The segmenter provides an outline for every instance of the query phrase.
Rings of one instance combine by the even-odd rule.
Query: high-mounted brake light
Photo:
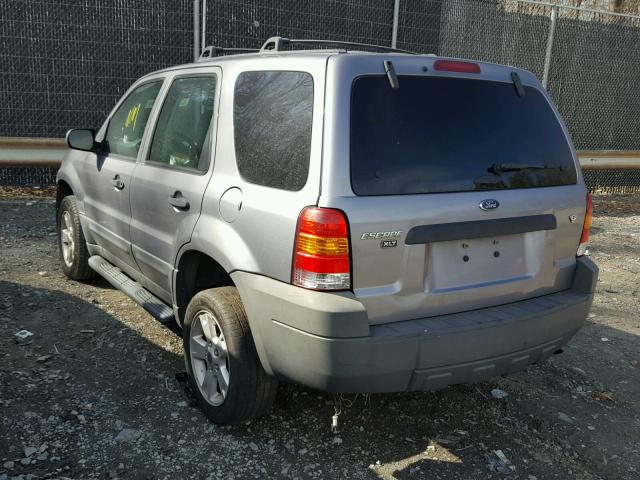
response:
[[[480,66],[478,64],[470,62],[449,60],[436,60],[433,66],[434,70],[441,71],[447,71],[463,73],[472,73],[476,74],[481,72]]]
[[[309,289],[322,290],[346,290],[351,288],[351,272],[350,249],[347,218],[341,210],[315,207],[305,207],[298,218],[295,241],[292,274],[292,284]]]
[[[590,230],[592,220],[593,206],[591,197],[587,192],[586,201],[586,209],[582,232],[578,248],[576,255],[579,256],[585,255],[587,252]]]

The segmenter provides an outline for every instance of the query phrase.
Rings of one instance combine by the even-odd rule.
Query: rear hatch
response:
[[[378,55],[348,61],[346,55],[328,68],[336,90],[328,94],[324,164],[326,171],[319,205],[342,209],[349,219],[352,254],[352,282],[354,293],[367,309],[371,323],[383,323],[475,309],[512,302],[569,288],[575,266],[575,255],[582,227],[586,191],[576,167],[575,154],[555,109],[533,75],[518,70],[514,85],[513,69],[481,63],[479,73],[434,71],[434,59],[391,57],[399,88],[394,89]]]

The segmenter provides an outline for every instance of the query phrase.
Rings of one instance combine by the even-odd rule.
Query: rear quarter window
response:
[[[518,96],[513,84],[473,79],[413,76],[399,76],[399,90],[392,90],[386,77],[377,75],[357,78],[352,86],[350,149],[351,180],[353,191],[358,195],[392,195],[512,189],[576,184],[577,176],[570,146],[554,111],[542,93],[535,88],[525,87],[525,97]]]
[[[301,190],[306,183],[309,169],[312,125],[313,95],[313,81],[311,75],[303,72],[281,71],[254,71],[240,73],[235,85],[233,114],[234,118],[234,138],[237,167],[242,178],[251,183],[269,187],[293,191]]]

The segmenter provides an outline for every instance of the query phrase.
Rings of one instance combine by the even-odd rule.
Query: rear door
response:
[[[169,79],[170,83],[141,164],[136,169],[131,196],[132,217],[131,222],[131,235],[134,257],[142,272],[153,284],[148,287],[166,300],[170,300],[172,271],[176,253],[181,246],[189,241],[197,220],[200,215],[203,194],[211,176],[213,144],[215,137],[215,114],[217,110],[221,73],[219,69],[209,68],[205,74],[202,69],[184,70]]]
[[[164,80],[160,78],[139,84],[122,100],[107,123],[103,141],[106,153],[102,155],[91,155],[92,159],[81,164],[85,192],[84,205],[87,223],[91,236],[105,251],[105,256],[115,263],[136,268],[131,251],[129,224],[131,216],[130,199],[131,181],[147,123]]]
[[[576,169],[574,153],[559,118],[532,75],[520,71],[517,80],[524,83],[520,92],[506,67],[482,64],[477,73],[434,72],[434,59],[399,59],[393,59],[400,89],[393,89],[380,61],[361,60],[356,73],[347,64],[333,71],[342,86],[348,85],[348,99],[336,92],[336,104],[328,109],[328,121],[335,120],[325,161],[332,164],[329,172],[335,185],[324,184],[320,205],[343,209],[347,214],[351,230],[354,294],[365,304],[372,324],[463,311],[511,302],[569,288],[573,274],[576,250],[581,230],[586,191]],[[349,118],[345,125],[338,112]]]

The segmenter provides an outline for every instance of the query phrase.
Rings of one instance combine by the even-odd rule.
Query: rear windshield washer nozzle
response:
[[[520,78],[517,72],[511,72],[511,78],[517,93],[519,97],[525,97],[525,90]]]
[[[397,76],[395,72],[394,66],[390,60],[384,60],[383,64],[385,72],[389,81],[390,85],[393,90],[399,90],[399,84]]]

